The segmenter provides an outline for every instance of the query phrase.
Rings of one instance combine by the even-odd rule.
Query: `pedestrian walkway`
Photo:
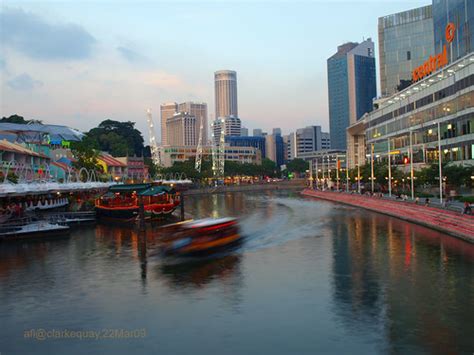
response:
[[[414,204],[413,202],[399,201],[377,197],[373,197],[362,195],[339,192],[323,191],[306,189],[301,193],[304,195],[364,208],[373,211],[385,214],[411,222],[426,226],[468,241],[474,244],[474,217],[469,215],[463,215],[459,212],[424,206],[423,204]]]

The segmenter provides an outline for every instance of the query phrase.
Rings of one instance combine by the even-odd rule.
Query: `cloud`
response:
[[[120,55],[129,62],[134,63],[139,62],[143,62],[145,59],[142,55],[135,51],[131,49],[121,46],[120,46],[116,48]]]
[[[7,85],[11,88],[15,90],[21,90],[21,91],[34,89],[35,87],[39,87],[43,86],[43,82],[42,82],[38,80],[34,80],[29,74],[25,73],[22,74],[17,76],[7,82]]]
[[[53,60],[74,60],[87,58],[91,56],[94,44],[96,41],[93,36],[80,26],[72,23],[64,24],[49,24],[37,15],[26,12],[20,9],[7,9],[0,12],[0,21],[2,24],[2,32],[0,36],[2,43],[9,46],[34,59]]]

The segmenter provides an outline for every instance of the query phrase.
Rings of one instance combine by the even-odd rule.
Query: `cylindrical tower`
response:
[[[227,70],[223,70],[215,72],[215,117],[229,117],[231,116],[238,117],[237,92],[237,80],[235,71]]]

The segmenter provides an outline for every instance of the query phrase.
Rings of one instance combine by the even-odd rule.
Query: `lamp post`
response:
[[[410,152],[410,174],[411,192],[411,199],[414,200],[414,180],[413,161],[413,150],[412,135],[412,131],[410,128],[409,134]]]
[[[443,191],[442,172],[442,165],[441,146],[441,137],[440,126],[440,122],[437,123],[438,133],[438,142],[439,168],[439,180],[440,186],[439,184],[440,192],[440,202],[442,205],[443,199]]]
[[[390,138],[388,138],[388,185],[389,197],[391,197],[391,157]]]
[[[336,190],[339,191],[339,162],[337,154],[336,157]]]
[[[371,189],[372,195],[374,192],[374,145],[372,142],[371,147]]]
[[[358,192],[359,194],[361,193],[360,180],[360,167],[358,163],[357,166],[357,173],[358,177],[357,175],[358,188]]]
[[[349,192],[349,170],[348,166],[347,157],[346,159],[346,192]]]

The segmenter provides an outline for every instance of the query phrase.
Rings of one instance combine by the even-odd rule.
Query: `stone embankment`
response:
[[[469,215],[462,215],[461,213],[423,205],[406,202],[390,200],[387,199],[356,194],[349,194],[341,192],[333,192],[306,189],[302,191],[302,195],[309,196],[326,200],[363,208],[395,217],[431,228],[462,239],[474,244],[474,217]]]
[[[212,194],[216,193],[239,192],[252,191],[275,190],[286,190],[290,189],[297,190],[301,190],[305,188],[306,184],[304,179],[298,179],[296,180],[284,181],[264,183],[248,184],[235,185],[211,187],[192,189],[188,190],[183,194],[188,195]]]

